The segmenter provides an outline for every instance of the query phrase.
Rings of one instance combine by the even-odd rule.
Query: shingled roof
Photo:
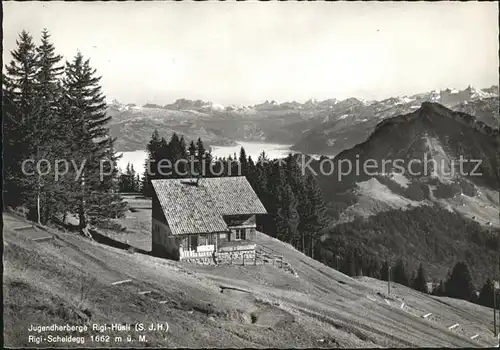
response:
[[[228,228],[223,216],[227,215],[256,214],[267,214],[266,210],[244,176],[235,177],[201,178],[196,186],[196,179],[175,179],[151,180],[152,184],[172,233],[172,235],[189,234],[227,232]]]

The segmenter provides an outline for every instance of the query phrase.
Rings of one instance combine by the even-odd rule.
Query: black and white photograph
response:
[[[499,4],[495,1],[162,1],[2,1],[2,138],[3,348],[283,348],[499,348],[500,339],[500,227]]]

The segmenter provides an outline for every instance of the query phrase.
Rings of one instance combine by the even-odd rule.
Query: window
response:
[[[198,238],[198,245],[203,246],[201,245],[206,245],[207,243],[207,236],[205,235],[200,235]]]
[[[238,240],[245,240],[246,238],[246,234],[245,229],[236,229],[235,235],[235,239]]]
[[[223,240],[227,240],[228,238],[228,234],[226,233],[220,233],[219,235],[219,239]]]

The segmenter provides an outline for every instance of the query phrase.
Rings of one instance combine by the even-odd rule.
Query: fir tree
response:
[[[140,193],[142,191],[141,184],[141,179],[139,174],[136,174],[134,185],[134,190],[135,192]]]
[[[195,168],[198,175],[199,176],[203,176],[204,171],[209,168],[204,167],[207,165],[205,156],[206,150],[202,141],[199,137],[196,143],[196,164]]]
[[[35,89],[39,103],[38,109],[40,114],[40,118],[37,129],[42,131],[38,134],[40,140],[38,154],[43,153],[45,158],[54,164],[57,159],[67,159],[68,153],[66,147],[66,138],[68,125],[64,119],[63,113],[63,109],[61,105],[63,93],[61,85],[61,79],[63,71],[63,67],[60,63],[63,57],[56,54],[54,45],[50,41],[50,34],[45,28],[42,32],[41,45],[36,48],[37,56],[37,74],[35,84]],[[57,212],[64,212],[67,202],[65,194],[71,189],[67,178],[56,179],[52,168],[50,173],[43,178],[43,191],[39,191],[43,198],[39,203],[44,210],[42,212],[43,222],[47,221]]]
[[[194,159],[196,156],[196,146],[193,140],[191,140],[189,146],[188,151],[188,155]]]
[[[36,102],[37,102],[35,86],[32,82],[36,81],[38,69],[35,44],[31,35],[27,32],[23,31],[16,42],[17,46],[11,53],[13,59],[6,67],[6,72],[3,76],[3,85],[4,123],[3,128],[4,166],[5,186],[8,190],[5,194],[4,199],[8,205],[20,205],[27,197],[32,198],[40,179],[38,179],[33,183],[32,179],[27,179],[22,169],[22,163],[33,155],[33,146],[29,137],[33,136],[39,139],[34,129],[35,121],[38,116]]]
[[[303,227],[309,239],[312,248],[327,228],[329,223],[328,216],[326,212],[326,205],[321,191],[315,179],[310,175],[306,177],[305,191],[308,201],[309,209],[305,210],[305,216],[301,219],[304,223]]]
[[[428,293],[427,282],[427,278],[425,270],[422,264],[420,264],[415,278],[412,281],[412,288],[423,293]]]
[[[127,165],[124,173],[119,175],[119,186],[120,192],[137,192],[138,188],[138,183],[137,185],[138,178],[136,175],[135,169],[131,163],[127,163]]]
[[[384,261],[384,262],[380,270],[380,276],[381,280],[388,281],[390,272],[390,266],[388,262],[389,261]]]
[[[83,56],[79,51],[72,62],[66,62],[65,75],[63,82],[68,110],[68,118],[73,127],[71,136],[68,140],[75,160],[84,169],[80,177],[76,178],[75,205],[79,218],[79,227],[83,233],[87,233],[88,222],[88,215],[107,212],[104,206],[109,206],[112,212],[114,217],[123,205],[120,197],[115,193],[117,184],[116,179],[117,171],[116,164],[117,158],[113,148],[114,140],[109,135],[109,129],[105,126],[111,117],[106,115],[106,103],[99,84],[100,77],[96,76],[96,70],[91,68],[89,60],[84,60]],[[108,170],[110,174],[106,176],[104,170]],[[105,169],[100,169],[103,164]]]
[[[169,160],[172,167],[170,172],[172,173],[171,177],[176,178],[181,178],[186,172],[186,168],[184,163],[179,162],[182,158],[185,151],[181,149],[181,144],[179,136],[174,132],[172,135],[167,147],[165,151],[164,158]]]
[[[347,271],[348,275],[352,277],[358,276],[357,275],[356,262],[356,258],[354,249],[351,249],[348,255],[347,256],[346,262],[348,270]]]
[[[494,283],[489,277],[485,282],[479,294],[477,301],[478,304],[488,307],[494,307],[495,305],[493,298],[494,292]],[[500,306],[500,290],[496,289],[496,307],[499,308]]]
[[[381,265],[378,259],[372,259],[370,265],[370,269],[369,276],[376,279],[382,279],[381,276]]]
[[[394,282],[401,284],[405,286],[409,286],[409,279],[404,261],[401,259],[399,259],[394,267],[393,272],[393,278]]]
[[[241,174],[238,175],[247,176],[248,174],[248,161],[245,150],[243,147],[240,148],[239,163],[241,167]]]
[[[446,294],[446,287],[445,282],[441,280],[435,287],[432,292],[432,295],[439,296],[445,296]]]
[[[47,222],[56,211],[61,209],[60,193],[61,189],[60,183],[55,183],[54,176],[54,168],[48,165],[61,157],[64,147],[59,136],[58,127],[62,124],[59,119],[57,104],[60,95],[60,91],[57,81],[60,74],[60,68],[56,66],[61,57],[54,54],[54,47],[49,41],[49,36],[47,31],[42,32],[42,45],[37,49],[30,34],[23,30],[17,42],[18,48],[12,52],[13,59],[7,67],[3,85],[4,99],[7,108],[5,112],[4,136],[8,141],[5,145],[6,158],[5,165],[6,184],[9,190],[5,199],[9,202],[15,196],[20,200],[13,200],[18,204],[25,204],[29,210],[28,218],[41,223]],[[41,165],[41,171],[35,170],[37,165]],[[23,164],[28,166],[23,169]]]
[[[472,277],[469,270],[468,265],[464,262],[458,262],[454,267],[449,278],[445,283],[446,295],[453,298],[461,299],[470,301],[474,300],[475,296],[475,290],[474,286],[472,282]]]
[[[279,191],[279,205],[276,214],[276,221],[277,237],[280,239],[293,245],[293,244],[297,239],[298,233],[297,229],[299,221],[299,218],[297,210],[297,202],[296,198],[288,184],[285,184]]]
[[[158,178],[158,165],[157,163],[158,155],[162,140],[160,137],[158,130],[155,129],[148,144],[146,146],[147,159],[146,159],[144,167],[144,172],[142,180],[142,191],[144,196],[148,197],[152,196],[151,180],[157,178]]]

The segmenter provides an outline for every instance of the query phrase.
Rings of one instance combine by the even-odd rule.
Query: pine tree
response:
[[[206,150],[204,155],[205,171],[205,177],[212,177],[216,176],[212,173],[212,169],[211,166],[213,163],[213,158],[212,154],[211,149],[207,149],[209,150]]]
[[[195,158],[196,156],[196,146],[193,140],[192,139],[189,145],[188,152],[189,156]]]
[[[178,161],[182,158],[182,153],[180,141],[179,136],[174,132],[171,137],[166,149],[166,153],[164,154],[164,158],[169,160],[172,167],[171,172],[172,175],[167,177],[179,178],[186,172],[185,165]]]
[[[209,168],[204,167],[207,165],[205,156],[206,150],[202,141],[199,137],[196,143],[196,164],[195,168],[198,175],[204,177],[202,176],[207,175],[203,173]]]
[[[260,166],[264,166],[265,164],[269,163],[269,159],[266,154],[265,151],[262,151],[259,155],[257,162]]]
[[[240,148],[239,163],[241,167],[241,174],[239,174],[237,175],[248,176],[248,161],[245,150],[243,147]]]
[[[477,301],[478,304],[488,307],[494,307],[495,305],[493,298],[494,292],[494,283],[489,277],[485,282],[479,294]],[[496,289],[496,308],[500,307],[500,290]]]
[[[412,280],[412,288],[423,293],[428,293],[427,282],[427,278],[425,270],[422,264],[420,264],[416,275],[415,279]]]
[[[370,277],[377,279],[382,279],[381,274],[381,265],[378,259],[374,258],[371,260],[370,267]]]
[[[139,174],[136,174],[135,180],[134,183],[134,192],[140,193],[142,191],[141,184],[141,179]]]
[[[155,129],[146,147],[147,158],[144,165],[144,171],[142,181],[142,192],[144,196],[148,197],[152,196],[151,180],[158,178],[158,167],[157,160],[159,157],[159,150],[161,146],[162,140],[160,137],[158,130]]]
[[[117,162],[122,155],[118,156],[114,150],[114,139],[109,138],[107,147],[104,148],[102,160],[104,160],[103,165],[102,178],[95,182],[95,186],[91,186],[92,191],[90,199],[88,203],[89,207],[88,213],[93,223],[105,221],[111,218],[117,218],[122,217],[127,205],[119,193],[118,182],[118,173]]]
[[[299,218],[297,210],[297,202],[296,198],[288,184],[284,184],[279,191],[279,202],[276,214],[276,222],[277,238],[293,245],[293,244],[297,239],[298,233],[297,229],[299,221]]]
[[[432,292],[432,295],[439,296],[445,296],[446,294],[446,289],[445,282],[441,280],[435,287]]]
[[[388,261],[384,261],[384,262],[380,270],[380,276],[381,280],[388,281],[389,278],[390,268]]]
[[[25,204],[29,210],[29,218],[43,224],[48,221],[56,211],[62,210],[61,192],[62,188],[62,181],[56,184],[53,165],[56,159],[62,158],[64,145],[61,141],[62,125],[58,108],[61,92],[58,82],[62,69],[56,65],[62,58],[54,53],[55,49],[49,40],[50,35],[45,29],[42,34],[42,46],[36,47],[30,34],[24,30],[20,35],[17,49],[12,52],[13,59],[6,68],[3,89],[6,108],[5,112],[4,135],[6,140],[5,147],[5,163],[6,187],[10,188],[5,198],[9,204]],[[22,170],[23,161],[31,161],[26,168]],[[37,164],[41,165],[42,172],[34,170]]]
[[[41,139],[40,149],[37,153],[43,153],[45,158],[54,164],[57,159],[67,159],[68,153],[66,147],[66,133],[68,126],[64,119],[63,110],[61,105],[63,94],[61,83],[61,79],[64,67],[61,65],[62,56],[56,54],[54,45],[50,41],[50,34],[45,28],[42,32],[41,45],[36,48],[37,56],[37,72],[35,90],[38,98],[39,104],[40,121],[38,130],[44,130],[38,135]],[[42,216],[44,222],[48,221],[56,212],[64,212],[67,204],[65,193],[68,192],[68,178],[55,179],[55,175],[52,170],[48,175],[43,178],[43,191],[39,191],[43,198],[41,205],[43,209]]]
[[[119,188],[120,192],[137,192],[138,190],[138,181],[139,181],[134,168],[133,166],[134,165],[129,162],[126,167],[125,172],[119,176]]]
[[[356,259],[354,248],[353,250],[352,248],[347,256],[346,261],[348,270],[347,271],[349,276],[353,277],[357,276]]]
[[[250,183],[253,187],[253,183],[255,183],[257,174],[257,169],[255,164],[253,160],[249,154],[247,161],[247,178]]]
[[[328,226],[328,216],[326,212],[326,205],[321,191],[315,179],[310,175],[306,177],[305,192],[307,198],[306,202],[309,208],[304,211],[304,216],[301,218],[304,223],[303,228],[309,240],[311,246],[314,247],[315,243],[317,242]]]
[[[50,34],[45,28],[42,33],[41,45],[36,48],[37,54],[37,64],[38,68],[37,75],[37,82],[36,91],[42,98],[43,102],[42,111],[46,117],[46,118],[51,120],[50,127],[58,127],[58,122],[62,120],[58,115],[59,106],[62,96],[62,88],[60,80],[65,68],[60,63],[63,57],[55,54],[55,47],[50,41]],[[57,137],[57,130],[53,131],[53,135]]]
[[[393,272],[393,278],[394,282],[407,286],[409,286],[409,279],[408,275],[406,271],[406,267],[404,261],[401,259],[399,259],[394,267]]]
[[[106,115],[106,103],[99,84],[100,77],[96,76],[96,70],[91,68],[89,60],[84,60],[83,56],[79,51],[72,62],[66,62],[65,75],[63,82],[68,110],[68,121],[73,125],[72,133],[68,139],[73,156],[77,164],[84,165],[84,170],[79,178],[75,178],[76,185],[74,205],[79,217],[79,227],[83,233],[88,234],[87,229],[89,222],[88,215],[107,213],[105,206],[109,206],[111,211],[110,215],[118,215],[115,211],[119,211],[123,204],[119,195],[115,194],[117,184],[116,180],[117,170],[116,164],[117,158],[113,148],[114,140],[109,135],[109,130],[106,126],[111,117]],[[101,168],[102,164],[111,173],[105,176]]]
[[[453,298],[461,299],[470,301],[475,298],[475,290],[474,286],[472,282],[472,277],[468,268],[467,264],[464,262],[458,262],[454,267],[451,274],[449,278],[445,283],[446,295]]]
[[[181,136],[179,143],[179,159],[182,160],[182,173],[181,177],[189,177],[190,175],[191,169],[191,165],[189,162],[189,157],[188,155],[186,142],[184,138],[184,136]]]
[[[33,197],[39,180],[34,180],[23,173],[22,166],[23,161],[31,158],[33,154],[33,147],[29,137],[33,136],[39,139],[33,127],[38,116],[37,112],[35,83],[37,76],[37,62],[36,47],[32,37],[28,32],[23,31],[16,42],[17,48],[11,52],[12,60],[6,67],[6,72],[3,76],[3,90],[4,118],[3,133],[5,187],[8,191],[4,194],[4,199],[8,205],[20,205],[28,198]]]

